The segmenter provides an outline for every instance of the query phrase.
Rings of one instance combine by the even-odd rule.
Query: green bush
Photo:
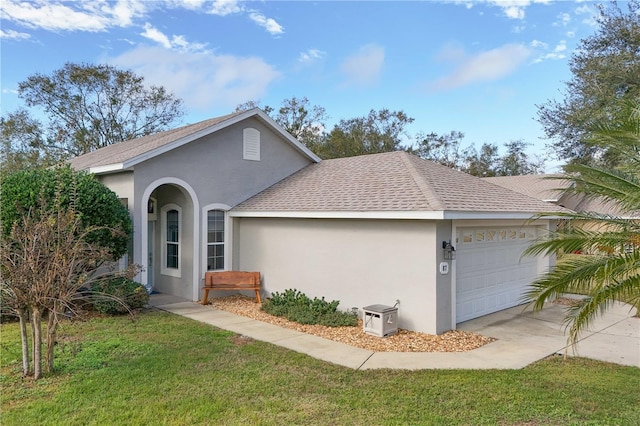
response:
[[[70,207],[80,216],[83,226],[88,227],[94,226],[105,227],[90,234],[86,241],[108,248],[112,260],[117,260],[127,252],[132,231],[132,223],[127,209],[121,202],[116,194],[88,173],[76,171],[67,165],[44,169],[28,169],[10,173],[0,179],[0,232],[3,237],[7,237],[15,223],[19,223],[31,209],[37,217],[45,212]]]
[[[291,321],[297,322],[301,324],[317,324],[331,327],[344,326],[357,326],[357,318],[356,314],[349,312],[342,312],[337,310],[340,301],[327,302],[324,297],[311,299],[301,292],[294,289],[287,289],[282,293],[274,292],[271,298],[266,300],[262,304],[262,310],[272,315],[277,316],[284,317]]]
[[[116,278],[94,284],[92,287],[92,303],[95,309],[99,312],[112,315],[126,313],[130,310],[144,308],[148,303],[149,299],[149,295],[144,286],[130,279],[124,278]]]

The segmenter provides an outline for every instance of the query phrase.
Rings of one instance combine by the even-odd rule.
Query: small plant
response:
[[[123,314],[128,312],[132,309],[139,309],[146,306],[150,297],[144,286],[128,278],[120,277],[94,284],[92,290],[93,306],[98,312],[108,314]]]
[[[344,326],[357,326],[357,315],[351,312],[344,312],[336,310],[340,301],[327,302],[324,297],[311,299],[301,292],[294,289],[287,289],[282,293],[274,292],[271,298],[266,300],[262,304],[262,310],[272,315],[277,316],[284,317],[291,321],[297,322],[303,324],[317,324],[331,327]]]

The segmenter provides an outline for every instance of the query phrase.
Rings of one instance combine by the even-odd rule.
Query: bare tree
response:
[[[100,227],[84,227],[78,214],[71,208],[62,208],[35,214],[32,210],[13,226],[9,236],[0,240],[0,290],[4,305],[18,316],[20,323],[22,350],[22,367],[24,376],[32,374],[36,380],[42,376],[43,318],[47,320],[46,337],[45,372],[51,372],[54,364],[54,350],[57,328],[62,316],[77,311],[80,289],[98,280],[113,276],[114,270],[100,266],[110,255],[107,247],[88,242],[88,236]],[[33,368],[30,368],[28,322],[31,327]],[[127,272],[134,273],[134,266]],[[111,232],[122,232],[116,229]]]

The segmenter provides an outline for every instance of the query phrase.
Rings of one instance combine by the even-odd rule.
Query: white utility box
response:
[[[379,304],[363,307],[363,331],[368,334],[384,337],[391,335],[396,334],[398,329],[397,325],[398,313],[398,308]]]

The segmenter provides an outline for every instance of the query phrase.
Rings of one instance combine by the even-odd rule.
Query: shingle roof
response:
[[[236,113],[206,120],[174,129],[110,145],[83,155],[74,158],[70,160],[71,166],[76,169],[81,170],[123,162],[152,151],[183,138],[220,123],[240,114],[241,113]]]
[[[529,175],[493,177],[483,178],[487,181],[541,200],[548,201],[557,202],[560,198],[564,190],[569,187],[570,182],[562,179],[563,174],[546,174],[542,175]]]
[[[396,152],[327,160],[309,166],[233,208],[237,212],[275,212],[308,211],[327,212],[407,211],[512,212],[525,213],[538,213],[565,210],[559,207],[491,183],[478,178],[401,151]]]

